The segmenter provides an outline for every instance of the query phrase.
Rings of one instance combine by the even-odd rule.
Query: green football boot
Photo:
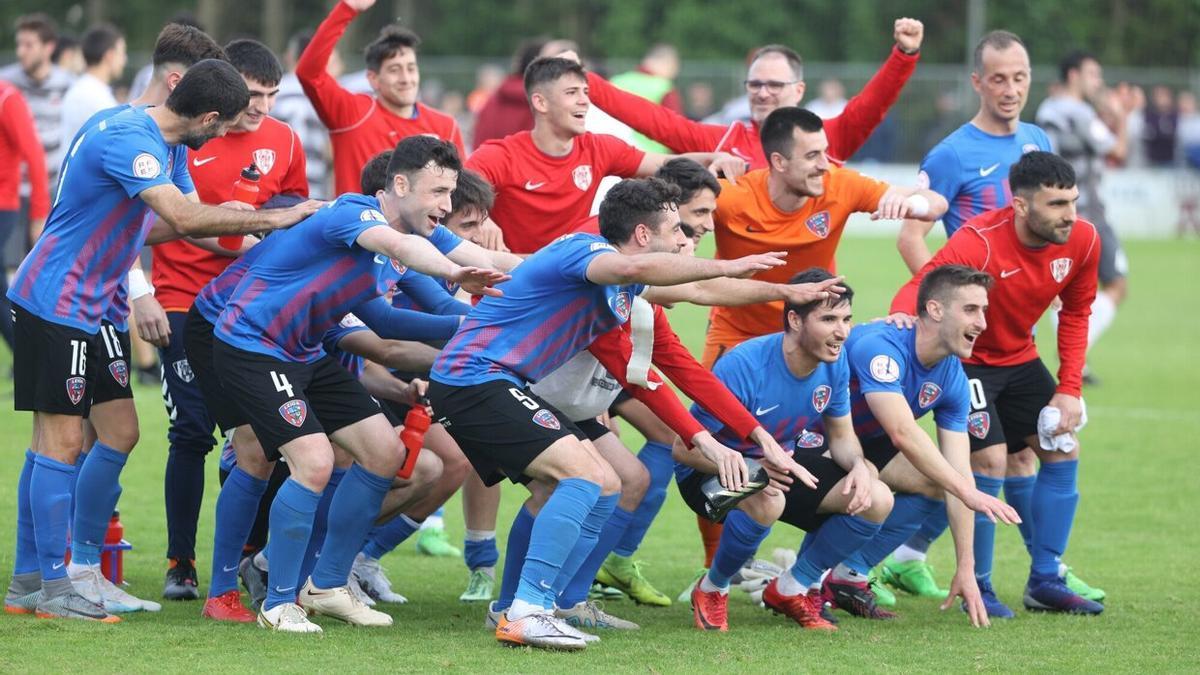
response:
[[[933,569],[926,561],[911,561],[899,562],[889,555],[879,568],[882,581],[898,590],[920,597],[925,597],[943,600],[947,598],[949,594],[948,590],[939,588],[933,576]]]
[[[881,607],[890,608],[894,608],[897,602],[895,594],[885,585],[882,579],[881,566],[877,566],[869,572],[868,578],[870,590],[875,594],[876,604]]]
[[[596,575],[595,580],[604,585],[619,589],[639,604],[654,606],[669,606],[672,600],[652,586],[652,584],[642,575],[641,568],[644,563],[620,555],[610,554]]]
[[[1102,603],[1106,597],[1106,592],[1101,589],[1092,587],[1074,574],[1071,568],[1061,565],[1065,570],[1062,575],[1069,590],[1086,599],[1098,603]]]
[[[461,551],[449,543],[445,530],[441,528],[430,527],[419,531],[416,544],[418,551],[425,555],[436,557],[457,557],[462,555]]]
[[[459,600],[463,602],[490,602],[493,598],[493,594],[495,582],[494,571],[490,573],[482,568],[471,570],[467,588],[460,596]]]

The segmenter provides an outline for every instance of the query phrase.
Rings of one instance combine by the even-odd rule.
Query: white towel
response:
[[[1062,414],[1058,408],[1047,406],[1041,410],[1038,420],[1038,434],[1040,447],[1046,451],[1057,451],[1065,453],[1071,453],[1077,445],[1075,434],[1083,428],[1087,422],[1086,405],[1081,398],[1081,416],[1079,424],[1074,430],[1075,433],[1069,432],[1054,435],[1054,431],[1059,427]]]

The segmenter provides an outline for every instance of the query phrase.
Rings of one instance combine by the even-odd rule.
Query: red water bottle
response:
[[[404,426],[399,435],[401,440],[407,451],[404,463],[397,473],[397,477],[407,480],[411,477],[427,431],[431,425],[431,419],[424,405],[418,400],[418,404],[409,409],[405,419]]]
[[[233,199],[256,207],[259,194],[258,183],[262,177],[253,161],[247,168],[243,169],[239,178],[234,184]],[[224,249],[234,251],[240,249],[243,241],[243,235],[227,235],[219,237],[218,244]]]
[[[101,573],[115,585],[123,582],[123,551],[131,547],[124,540],[124,529],[119,516],[119,512],[114,510],[107,529],[101,556]]]

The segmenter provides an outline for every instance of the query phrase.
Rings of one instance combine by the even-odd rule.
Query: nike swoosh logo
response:
[[[294,585],[293,587],[283,588],[277,587],[275,588],[275,592],[280,593],[286,593],[294,590],[295,589]]]
[[[57,570],[57,569],[61,569],[67,563],[63,562],[59,562],[57,563],[52,565],[52,569]]]
[[[534,183],[531,181],[527,181],[524,187],[526,190],[531,191],[536,190],[541,187],[547,183],[543,182]]]
[[[760,416],[764,415],[778,408],[782,404],[777,404],[766,409],[760,408],[756,409],[755,415]]]
[[[217,159],[215,156],[214,157],[204,158],[206,159],[194,158],[193,161],[193,167],[199,167]]]
[[[234,565],[236,566],[228,567],[223,566],[223,568],[222,568],[224,572],[230,572],[234,571],[238,569],[238,566]]]
[[[382,254],[377,254],[372,261],[376,264],[383,265],[388,263],[388,258]]]
[[[1000,275],[1003,280],[1019,272],[1022,268],[1017,268],[1013,270],[1002,270]]]
[[[987,177],[997,169],[1001,164],[997,163],[987,168],[980,168],[979,173],[981,177]]]
[[[542,580],[538,582],[541,586],[541,587],[547,590],[552,590],[552,585],[548,584],[543,580]]]

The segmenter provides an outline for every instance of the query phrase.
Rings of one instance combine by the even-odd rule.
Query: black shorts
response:
[[[506,477],[514,483],[529,482],[524,470],[535,458],[560,439],[571,435],[585,441],[586,435],[562,413],[536,395],[527,387],[521,388],[506,380],[493,380],[475,385],[458,387],[431,381],[428,394],[434,411],[434,421],[443,425],[460,447],[486,485],[494,485]]]
[[[130,369],[128,357],[131,353],[130,332],[119,330],[108,321],[102,321],[99,338],[96,342],[97,354],[97,378],[92,391],[92,405],[120,399],[133,399],[133,394],[130,384]]]
[[[860,442],[865,459],[873,464],[880,473],[901,452],[894,445],[887,434],[884,433],[871,438],[861,438]]]
[[[1098,277],[1101,285],[1107,285],[1128,276],[1128,260],[1115,231],[1105,220],[1094,222],[1101,242],[1101,249],[1098,264]]]
[[[392,427],[403,426],[408,410],[412,407],[405,404],[396,403],[385,399],[375,399],[379,406],[382,413]]]
[[[268,458],[273,461],[280,457],[279,448],[292,440],[315,433],[331,433],[382,412],[379,405],[337,360],[327,355],[312,363],[295,363],[236,348],[215,338],[213,363],[222,386],[229,398],[244,411]]]
[[[824,498],[847,473],[830,458],[812,454],[796,455],[794,460],[819,479],[815,491],[796,480],[785,495],[785,506],[779,521],[806,531],[816,530],[833,513],[819,513],[819,507]],[[681,495],[688,507],[698,515],[708,518],[705,506],[705,498],[701,488],[702,484],[713,476],[699,471],[694,471],[685,478],[677,483]]]
[[[626,390],[622,388],[607,410],[611,416],[619,416],[620,414],[618,408],[627,401],[633,399],[633,396]]]
[[[1056,382],[1041,360],[1037,359],[1014,366],[987,366],[963,364],[968,380],[971,402],[971,411],[968,417],[968,429],[972,452],[999,444],[1006,444],[1008,453],[1017,453],[1027,446],[1026,439],[1037,434],[1037,421],[1041,410],[1055,394]]]
[[[44,320],[15,304],[11,307],[14,326],[13,364],[14,376],[14,409],[21,411],[31,411],[87,417],[97,385],[101,355],[97,353],[99,338],[98,334]]]
[[[250,423],[243,409],[237,405],[225,391],[214,365],[213,351],[214,347],[213,325],[193,306],[188,313],[184,333],[184,349],[187,357],[186,364],[200,391],[207,409],[218,429],[224,435],[237,427]]]
[[[613,432],[610,428],[600,422],[595,418],[588,418],[584,420],[574,422],[574,425],[585,435],[588,440],[595,441],[604,436]]]

